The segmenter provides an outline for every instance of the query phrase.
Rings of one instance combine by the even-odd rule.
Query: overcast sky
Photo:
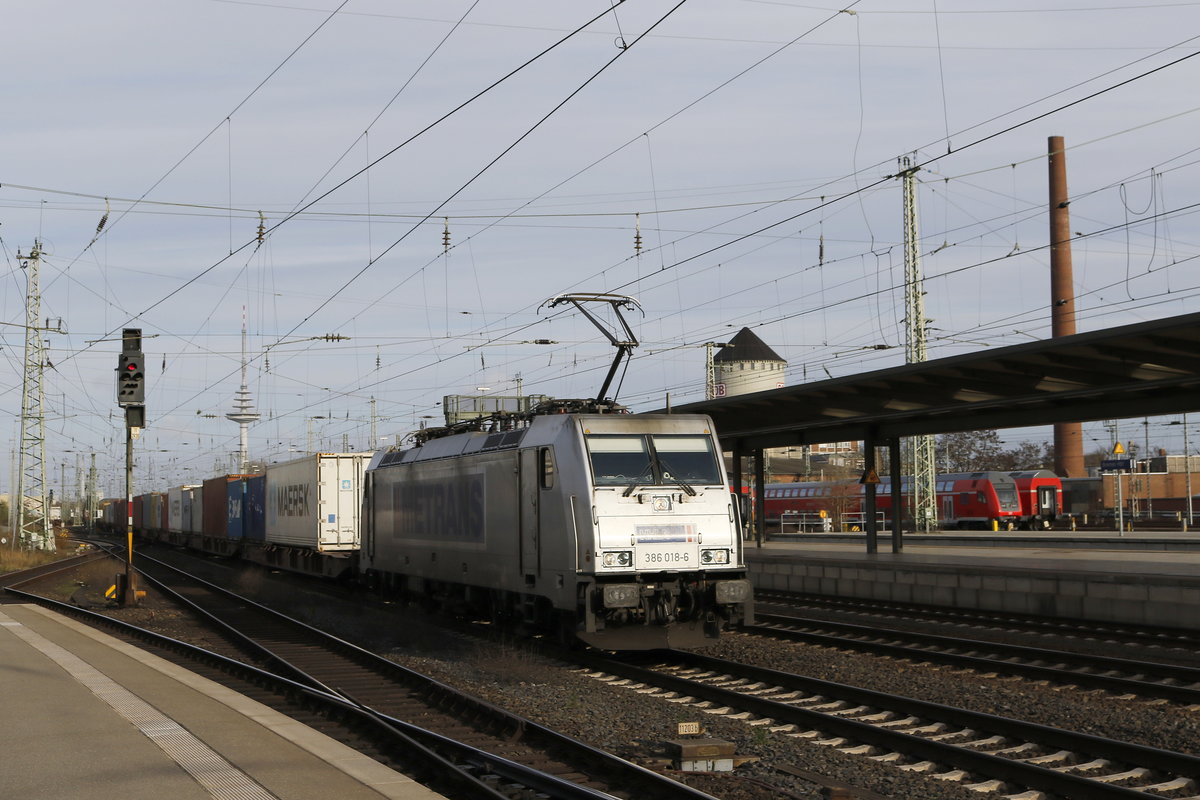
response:
[[[1049,336],[1046,137],[1066,137],[1080,331],[1196,311],[1200,287],[1196,215],[1200,3],[1105,0],[873,0],[837,5],[759,0],[541,2],[537,0],[258,0],[4,0],[4,118],[0,130],[0,219],[4,437],[11,452],[20,417],[25,281],[17,256],[42,241],[43,318],[61,319],[64,333],[47,333],[47,453],[56,487],[60,465],[94,450],[106,470],[124,456],[112,377],[121,327],[142,327],[149,364],[148,419],[141,463],[161,481],[195,480],[226,469],[238,427],[225,419],[238,386],[243,306],[248,320],[249,386],[263,419],[251,429],[252,456],[279,460],[307,446],[369,448],[372,397],[382,437],[441,421],[441,396],[477,392],[591,396],[613,357],[609,343],[579,314],[538,307],[560,292],[613,292],[637,297],[645,313],[630,315],[641,344],[618,395],[636,410],[703,398],[704,347],[749,326],[788,361],[791,384],[904,363],[902,216],[898,158],[919,163],[919,229],[933,358]],[[1176,447],[1166,420],[1125,424],[1122,438]],[[1109,442],[1102,424],[1085,426],[1088,450]],[[1012,441],[1051,438],[1040,430],[1007,432]]]

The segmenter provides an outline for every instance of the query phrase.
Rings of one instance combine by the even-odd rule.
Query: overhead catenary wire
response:
[[[446,205],[528,137],[546,121],[593,82],[614,63],[640,42],[649,32],[655,29],[685,4],[688,0],[680,0],[645,31],[621,49],[590,76],[481,168],[466,181],[426,214],[420,221],[373,258],[332,293],[326,301],[322,303],[299,322],[284,336],[289,335],[322,310],[346,288],[356,281],[384,256],[406,239],[421,223],[434,217]]]
[[[469,241],[468,239],[467,241],[461,242],[455,242],[458,243],[468,243]],[[456,240],[457,238],[457,229],[456,231]],[[792,234],[787,234],[790,235]],[[469,231],[468,232],[469,234]]]
[[[584,30],[596,21],[604,17],[610,11],[605,11],[590,18],[584,23],[542,50],[471,96],[387,151],[368,165],[287,215],[267,230],[269,234],[358,177],[371,168],[389,157],[413,141],[463,109]],[[130,315],[127,320],[106,335],[112,335],[118,329],[142,317],[224,263],[235,254],[257,242],[257,236],[233,250],[230,254],[219,259],[152,303],[137,314]],[[234,114],[268,80],[270,75],[234,109]],[[147,195],[178,166],[177,165],[143,194]],[[200,146],[199,142],[188,155]],[[270,74],[274,75],[282,65]],[[179,164],[189,156],[185,155]],[[308,38],[316,34],[316,30]],[[343,5],[349,0],[343,0]],[[286,338],[290,333],[280,338]],[[211,135],[211,131],[205,138]]]

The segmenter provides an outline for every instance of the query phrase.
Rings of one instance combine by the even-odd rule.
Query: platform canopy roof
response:
[[[743,450],[868,439],[875,441],[915,435],[1200,411],[1200,313],[1197,313],[941,359],[784,388],[675,406],[672,413],[709,413],[725,447]]]

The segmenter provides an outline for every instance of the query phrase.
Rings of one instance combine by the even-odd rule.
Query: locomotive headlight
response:
[[[702,549],[700,552],[700,560],[701,564],[708,565],[729,564],[730,552],[728,549]]]
[[[632,565],[633,559],[632,551],[624,550],[619,551],[607,551],[602,553],[602,565],[606,567],[627,567]]]

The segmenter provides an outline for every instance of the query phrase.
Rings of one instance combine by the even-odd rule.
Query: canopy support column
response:
[[[866,533],[866,553],[871,554],[878,553],[878,533],[876,496],[878,481],[876,466],[875,433],[870,431],[864,441],[864,474],[863,478],[864,490],[864,529]]]
[[[888,441],[889,455],[889,470],[891,478],[891,529],[892,553],[900,553],[903,548],[903,526],[904,512],[902,488],[901,461],[901,441],[899,437],[894,437]]]
[[[756,546],[762,548],[765,535],[765,477],[764,450],[760,448],[754,451],[755,489],[755,532]]]

